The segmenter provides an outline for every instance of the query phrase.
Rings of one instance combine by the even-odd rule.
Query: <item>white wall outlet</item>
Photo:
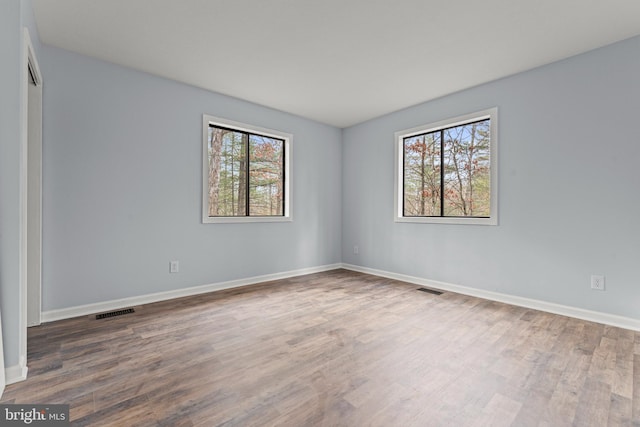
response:
[[[178,273],[179,271],[179,261],[171,261],[170,264],[170,273]]]
[[[353,253],[355,254],[359,254],[359,248],[356,244],[353,248]]]
[[[605,289],[605,277],[602,275],[592,275],[591,278],[591,289],[599,290],[604,291]]]

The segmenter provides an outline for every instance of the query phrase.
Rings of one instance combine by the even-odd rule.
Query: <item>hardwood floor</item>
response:
[[[136,313],[102,320],[85,317],[49,323],[29,330],[29,379],[6,388],[2,403],[70,403],[73,426],[558,426],[640,426],[640,333],[446,292],[439,296],[417,291],[415,285],[343,270],[337,270],[138,307]]]

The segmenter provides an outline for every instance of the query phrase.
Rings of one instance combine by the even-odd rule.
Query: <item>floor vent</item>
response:
[[[436,295],[440,295],[444,292],[435,290],[432,289],[426,288],[421,287],[423,288],[419,288],[416,290],[420,291]]]
[[[129,309],[117,310],[115,311],[98,314],[95,316],[96,320],[118,316],[133,313],[136,311],[132,308],[127,308]]]

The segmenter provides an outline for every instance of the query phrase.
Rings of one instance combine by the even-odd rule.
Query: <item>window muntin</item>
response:
[[[497,224],[497,110],[496,108],[396,133],[396,153],[397,159],[395,217],[396,221],[471,224]]]
[[[277,131],[252,126],[204,115],[204,133],[203,222],[231,222],[276,221],[291,220],[289,187],[289,163],[291,135]]]

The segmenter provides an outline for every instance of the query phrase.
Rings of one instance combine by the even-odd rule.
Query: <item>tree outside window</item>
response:
[[[466,223],[457,219],[468,219],[467,223],[497,223],[497,181],[497,165],[496,110],[492,109],[484,112],[396,133],[400,173],[397,177],[398,196],[396,202],[396,221],[407,219],[411,222],[431,222]]]
[[[288,196],[287,155],[291,135],[285,134],[279,135],[274,131],[261,132],[248,130],[245,124],[242,128],[229,125],[229,122],[221,123],[205,120],[206,129],[205,166],[205,177],[206,189],[204,197],[206,208],[205,222],[218,222],[214,219],[233,218],[289,218]]]

